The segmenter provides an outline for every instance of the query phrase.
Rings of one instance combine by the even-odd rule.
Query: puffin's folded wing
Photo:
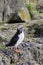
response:
[[[8,46],[14,46],[19,38],[18,35],[15,34],[12,38],[8,44],[6,44],[6,48]]]

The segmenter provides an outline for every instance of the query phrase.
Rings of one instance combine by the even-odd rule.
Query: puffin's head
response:
[[[17,30],[22,31],[23,25],[19,24],[17,28]]]

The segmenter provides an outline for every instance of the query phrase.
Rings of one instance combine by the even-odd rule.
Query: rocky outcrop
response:
[[[43,36],[42,38],[43,34],[43,16],[42,12],[39,16],[38,14],[38,18],[37,16],[36,12],[37,13],[36,7],[34,7],[33,3],[34,5],[33,1],[37,2],[35,1],[37,0],[29,0],[32,1],[32,4],[29,5],[30,9],[31,10],[27,10],[27,8],[23,7],[23,8],[21,7],[25,5],[24,4],[23,0],[18,1],[20,0],[5,0],[7,1],[5,5],[6,6],[5,9],[9,11],[7,11],[5,12],[5,16],[8,16],[9,19],[9,16],[12,18],[10,19],[17,20],[14,22],[19,21],[23,21],[21,22],[26,21],[26,23],[21,23],[23,25],[23,29],[25,32],[25,38],[21,45],[18,46],[18,48],[23,52],[21,53],[17,53],[13,51],[13,47],[9,48],[11,47],[6,48],[5,46],[10,40],[16,32],[17,28],[17,25],[20,23],[13,24],[4,23],[7,22],[5,21],[6,22],[1,21],[0,22],[2,22],[0,25],[0,65],[43,65]],[[2,0],[4,1],[0,0],[0,3],[2,8],[0,8],[0,14],[1,12],[0,16],[1,15],[0,17],[2,17],[3,8],[3,4],[5,3],[4,0]],[[32,14],[36,14],[36,16],[34,15],[32,16],[37,20],[31,20],[31,16],[29,12],[33,13]],[[15,15],[15,11],[19,13],[17,13]],[[36,35],[39,35],[39,37],[37,36],[36,38]],[[18,3],[17,5],[15,4]],[[20,8],[19,6],[20,4]],[[12,14],[10,13],[12,13],[14,14]],[[9,15],[11,14],[11,15],[12,16]],[[21,5],[22,4],[24,5]],[[6,9],[7,8],[9,9]]]
[[[23,21],[28,22],[31,20],[31,17],[29,12],[27,8],[26,7],[22,7],[20,11],[19,10],[18,14]]]
[[[0,29],[1,29],[0,32],[0,41],[1,39],[0,44],[0,54],[2,55],[0,55],[2,59],[1,62],[2,63],[6,62],[4,63],[8,65],[7,63],[10,63],[12,65],[12,64],[19,65],[26,65],[24,64],[31,65],[41,65],[39,64],[43,65],[43,61],[42,63],[43,59],[43,39],[39,38],[34,38],[36,39],[32,38],[31,40],[31,36],[29,39],[29,37],[25,37],[25,39],[23,43],[19,46],[18,47],[22,52],[23,53],[18,53],[14,52],[12,46],[11,48],[7,47],[9,48],[5,48],[5,44],[7,44],[15,33],[17,28],[17,25],[19,24],[14,25],[16,24],[3,24],[3,25]],[[23,28],[24,31],[26,28]],[[29,35],[28,33],[27,36]],[[3,59],[4,56],[4,61]],[[7,57],[7,61],[6,59]],[[24,24],[24,26],[25,26],[25,25]],[[33,26],[32,25],[32,27],[33,27]],[[3,60],[3,61],[2,62],[2,60]],[[8,62],[8,60],[9,60],[9,61]],[[41,62],[40,63],[40,61],[41,61]]]
[[[33,43],[35,42],[32,43],[28,42],[24,43],[26,42],[22,43],[23,44],[17,47],[22,50],[22,53],[18,53],[14,52],[11,48],[8,48],[4,50],[0,50],[1,51],[0,54],[0,58],[1,56],[0,62],[4,64],[2,65],[6,64],[4,65],[8,64],[7,65],[10,63],[10,64],[21,65],[22,64],[23,65],[27,64],[28,65],[41,65],[39,64],[43,65],[43,61],[42,63],[43,59],[42,53],[43,55],[42,49],[42,45],[38,43]],[[41,62],[40,63],[40,61],[41,61]]]
[[[2,18],[3,15],[5,19],[6,16],[10,16],[11,13],[19,12],[17,11],[20,10],[24,5],[24,4],[23,0],[18,0],[20,1],[16,0],[0,0],[0,17]]]

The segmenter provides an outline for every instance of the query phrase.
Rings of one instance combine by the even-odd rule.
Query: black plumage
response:
[[[14,35],[8,44],[6,44],[6,47],[10,46],[14,46],[19,38],[18,35],[23,32],[21,30],[17,30],[16,34]]]

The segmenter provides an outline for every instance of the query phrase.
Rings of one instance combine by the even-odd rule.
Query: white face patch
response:
[[[23,25],[19,24],[17,28],[19,29],[17,30],[22,29]]]
[[[23,32],[19,35],[18,36],[19,38],[15,46],[17,48],[18,45],[21,44],[24,39],[24,32]]]

